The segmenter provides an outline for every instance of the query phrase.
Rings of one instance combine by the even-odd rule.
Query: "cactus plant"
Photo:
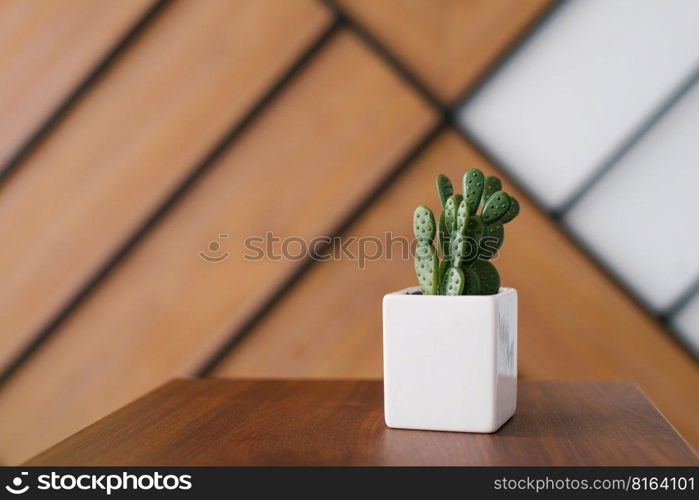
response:
[[[484,175],[479,169],[473,168],[466,172],[463,178],[463,189],[465,198],[466,198],[470,214],[475,214],[480,203],[484,187]]]
[[[482,202],[484,206],[492,195],[496,192],[502,190],[502,185],[500,179],[494,176],[490,176],[485,179],[483,193]]]
[[[450,180],[447,176],[440,174],[437,179],[437,189],[442,207],[445,207],[447,199],[453,194],[453,188],[452,184]]]
[[[439,290],[439,260],[433,245],[428,241],[419,241],[415,256],[415,268],[422,293],[426,295],[435,295]]]
[[[489,197],[484,207],[483,206],[482,219],[483,223],[487,225],[499,222],[505,215],[508,212],[511,202],[510,196],[501,191],[497,191]]]
[[[500,277],[496,268],[489,260],[496,255],[504,241],[504,225],[510,222],[519,214],[520,206],[515,198],[503,191],[500,179],[494,176],[485,177],[479,169],[472,168],[463,175],[463,195],[454,192],[453,185],[448,177],[440,174],[436,182],[437,192],[443,209],[438,220],[426,205],[418,206],[413,215],[413,227],[417,244],[415,256],[415,268],[422,295],[489,295],[499,293]],[[434,244],[435,236],[438,242],[439,254]]]
[[[459,267],[450,266],[447,270],[442,280],[440,291],[440,295],[461,295],[464,287],[464,275],[463,270]]]

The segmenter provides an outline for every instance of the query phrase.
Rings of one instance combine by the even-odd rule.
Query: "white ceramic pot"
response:
[[[419,294],[419,288],[414,287],[386,295],[383,300],[384,395],[385,420],[388,427],[414,429],[490,433],[499,429],[514,413],[516,405],[517,377],[517,291],[512,288],[501,288],[498,294],[487,296],[428,296]]]

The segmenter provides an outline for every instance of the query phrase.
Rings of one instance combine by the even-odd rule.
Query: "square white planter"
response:
[[[501,288],[498,294],[487,296],[424,296],[416,293],[420,289],[416,287],[385,295],[383,301],[384,398],[385,419],[387,426],[396,428],[487,433],[495,432],[513,415],[516,405],[517,377],[517,291],[512,288]]]

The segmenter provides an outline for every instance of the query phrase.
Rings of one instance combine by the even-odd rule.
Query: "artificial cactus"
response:
[[[479,294],[486,295],[497,294],[500,286],[500,279],[499,274],[492,263],[486,260],[477,260],[470,266],[478,278]]]
[[[490,196],[483,209],[482,218],[483,223],[487,225],[497,223],[503,218],[510,208],[511,202],[509,195],[501,191],[497,191]]]
[[[423,205],[416,208],[414,215],[414,230],[415,236],[418,241],[433,241],[435,234],[435,222],[433,212],[427,207]]]
[[[493,258],[503,243],[504,239],[504,227],[502,222],[484,226],[484,236],[479,243],[479,255],[484,259],[489,260]]]
[[[488,176],[484,182],[484,187],[483,191],[482,202],[483,206],[485,206],[491,196],[496,192],[502,190],[502,185],[500,179],[494,176]]]
[[[482,244],[487,229],[483,223],[480,215],[471,215],[467,223],[467,228],[465,233],[467,237],[467,253],[464,259],[464,263],[469,264],[476,260],[479,256],[480,253],[479,248]]]
[[[508,210],[501,220],[502,224],[507,223],[514,219],[519,213],[520,208],[517,199],[510,195],[510,202],[511,200],[510,206]]]
[[[414,211],[413,224],[416,241],[415,268],[422,293],[426,295],[488,295],[498,293],[501,278],[490,260],[496,255],[504,240],[504,224],[511,222],[519,213],[520,207],[516,199],[503,191],[501,181],[495,176],[486,177],[476,168],[466,171],[462,182],[464,194],[454,193],[453,186],[447,175],[438,175],[436,186],[443,211],[436,223],[432,211],[422,204]],[[436,236],[442,260],[433,243]]]
[[[482,217],[478,215],[474,215],[469,217],[467,224],[466,234],[478,242],[479,242],[485,233],[485,226],[482,220]]]
[[[455,267],[459,267],[464,261],[466,259],[468,247],[467,243],[467,237],[461,233],[456,232],[451,238],[450,245],[450,255],[451,265]]]
[[[469,208],[470,214],[475,214],[481,199],[484,187],[484,174],[478,169],[474,168],[467,171],[464,175],[462,185],[463,183],[463,192]]]
[[[440,283],[442,282],[443,278],[445,275],[447,270],[450,266],[450,262],[449,259],[445,259],[440,262],[440,263],[438,267],[438,275]]]
[[[438,228],[438,237],[439,247],[441,251],[444,256],[448,256],[449,252],[448,244],[449,238],[449,234],[446,228],[446,225],[444,212],[442,212],[439,219]]]
[[[459,204],[457,197],[455,195],[451,195],[447,200],[444,209],[444,213],[445,225],[448,233],[452,234],[455,230],[456,221]]]
[[[452,184],[450,180],[446,175],[440,174],[437,178],[436,185],[441,204],[444,209],[447,200],[453,193],[453,188]]]
[[[425,241],[419,241],[416,251],[415,260],[415,268],[422,293],[426,295],[432,295],[437,294],[439,287],[439,260],[434,247],[431,242]]]
[[[464,288],[464,275],[463,270],[459,267],[452,266],[447,269],[441,284],[440,293],[442,295],[461,295]]]
[[[477,273],[470,267],[463,267],[462,269],[464,276],[465,282],[463,292],[464,295],[480,295],[480,288]]]
[[[459,205],[457,212],[456,217],[455,232],[465,235],[470,215],[469,212],[467,200],[463,199]]]

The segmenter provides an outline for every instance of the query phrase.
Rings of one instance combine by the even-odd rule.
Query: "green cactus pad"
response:
[[[419,241],[415,255],[414,264],[416,273],[421,290],[424,295],[434,295],[438,293],[439,285],[438,267],[439,263],[434,247],[430,241]]]
[[[492,259],[502,245],[504,240],[504,228],[502,223],[496,223],[484,227],[484,232],[483,236],[479,242],[479,250],[478,257],[481,259]]]
[[[449,234],[453,234],[455,230],[456,218],[459,203],[455,194],[448,198],[444,208],[445,225]]]
[[[463,179],[463,191],[469,210],[470,214],[475,214],[478,208],[482,195],[484,187],[484,174],[479,169],[473,168],[465,172]]]
[[[450,180],[446,175],[440,174],[437,178],[436,184],[437,190],[440,200],[442,207],[444,207],[448,198],[453,194],[453,186]]]
[[[463,295],[479,295],[480,287],[478,276],[474,270],[469,267],[464,266],[462,269],[465,279],[464,284]]]
[[[499,178],[494,176],[488,176],[485,180],[482,202],[484,208],[491,195],[492,196],[495,192],[502,190],[502,186],[501,182]]]
[[[454,237],[452,237],[450,244],[450,256],[452,265],[456,267],[460,266],[466,257],[466,254],[468,249],[467,244],[467,240],[465,235],[457,232]]]
[[[467,224],[467,236],[470,236],[478,240],[481,238],[484,232],[484,225],[481,216],[473,215],[469,217]]]
[[[446,271],[450,265],[449,259],[445,259],[440,262],[440,263],[438,267],[438,271],[439,281],[441,283],[445,274]]]
[[[500,285],[500,277],[495,267],[489,261],[483,260],[477,260],[469,266],[472,271],[474,271],[478,278],[479,286],[479,295],[490,295],[498,293]]]
[[[466,236],[467,240],[466,251],[464,262],[467,264],[474,261],[478,256],[479,243],[485,232],[485,227],[480,216],[474,215],[470,215],[467,223]]]
[[[443,256],[448,257],[449,253],[449,234],[447,230],[445,220],[444,213],[443,211],[440,215],[438,226],[438,241],[440,250]]]
[[[437,255],[433,243],[430,241],[422,240],[424,241],[418,241],[416,248],[415,255],[415,259],[426,259],[430,260],[432,257]]]
[[[510,207],[506,213],[501,220],[502,223],[507,223],[511,221],[519,214],[520,208],[518,201],[514,197],[510,195],[511,202]]]
[[[443,210],[439,218],[438,225],[438,229],[442,231],[444,234],[448,236],[449,234],[445,221],[445,214]]]
[[[487,225],[495,223],[501,220],[510,208],[511,202],[509,195],[502,191],[497,191],[490,196],[483,209],[482,218],[483,223]]]
[[[466,200],[462,200],[458,207],[457,211],[456,220],[456,233],[460,234],[465,235],[469,217],[469,211],[468,206]]]
[[[447,269],[441,284],[440,291],[440,295],[461,295],[464,288],[464,274],[462,268],[452,266]]]
[[[432,241],[434,238],[436,229],[434,216],[432,212],[428,207],[422,205],[417,207],[414,213],[413,222],[414,233],[417,240],[420,241]]]

